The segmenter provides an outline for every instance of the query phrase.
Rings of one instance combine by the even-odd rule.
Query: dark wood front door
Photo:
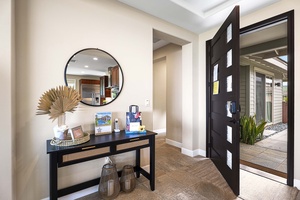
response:
[[[239,40],[240,36],[239,27],[239,7],[236,6],[213,38],[213,39],[207,42],[207,81],[208,85],[207,114],[207,156],[211,158],[214,163],[236,195],[239,195],[239,177],[240,163],[239,140],[240,136],[239,129],[239,61],[240,53]]]

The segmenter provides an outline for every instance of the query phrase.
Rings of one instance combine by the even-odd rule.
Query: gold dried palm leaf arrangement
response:
[[[58,86],[47,91],[40,97],[38,105],[38,110],[36,114],[38,115],[49,114],[50,118],[54,120],[66,112],[74,112],[79,102],[82,100],[80,94],[74,89],[70,87],[64,86]]]

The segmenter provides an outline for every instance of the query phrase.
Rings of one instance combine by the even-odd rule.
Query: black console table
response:
[[[74,146],[54,146],[50,144],[51,140],[47,140],[47,154],[49,154],[49,171],[50,199],[52,200],[62,196],[99,184],[100,177],[94,179],[89,181],[58,190],[57,185],[58,178],[57,176],[58,168],[83,162],[95,159],[118,154],[131,151],[136,151],[136,165],[134,168],[138,179],[142,173],[150,182],[151,191],[155,190],[155,137],[156,133],[147,130],[146,133],[136,134],[125,134],[124,130],[119,133],[115,133],[104,135],[94,136],[96,135],[90,135],[90,140],[86,143]],[[150,147],[150,173],[141,168],[140,163],[140,149]]]

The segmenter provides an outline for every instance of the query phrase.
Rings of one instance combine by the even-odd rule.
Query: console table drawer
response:
[[[117,145],[117,149],[116,147],[117,151],[118,151],[134,147],[140,147],[138,146],[148,145],[149,143],[149,139],[144,139],[146,140],[135,141],[131,141],[133,142],[123,144]]]
[[[73,153],[65,155],[63,155],[62,160],[62,162],[67,162],[79,159],[93,156],[98,155],[100,155],[106,153],[110,153],[110,147],[105,147],[96,149],[88,150],[81,152]],[[89,147],[87,148],[93,148],[93,146]],[[83,150],[85,150],[84,148]]]

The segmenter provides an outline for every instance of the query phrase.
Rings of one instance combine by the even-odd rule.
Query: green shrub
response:
[[[245,115],[240,118],[241,132],[240,130],[241,136],[241,142],[252,145],[259,139],[261,140],[263,137],[263,133],[267,122],[263,120],[257,125],[256,124],[255,114],[254,116],[245,116]]]

